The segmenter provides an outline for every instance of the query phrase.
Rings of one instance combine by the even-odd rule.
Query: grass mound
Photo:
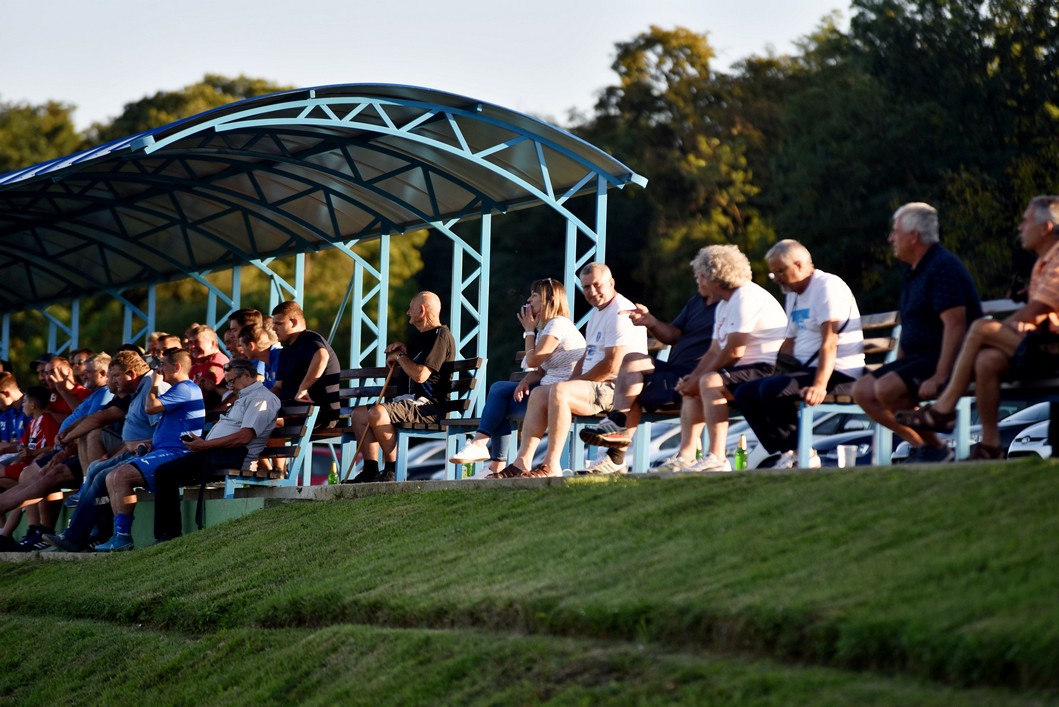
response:
[[[0,566],[0,608],[14,633],[32,626],[50,638],[26,645],[63,651],[65,627],[134,642],[147,633],[169,637],[167,647],[191,664],[232,640],[275,647],[277,664],[299,663],[296,646],[340,635],[350,665],[362,665],[358,647],[365,641],[401,651],[432,636],[439,642],[414,669],[433,685],[432,699],[490,702],[494,694],[461,687],[461,670],[488,663],[494,648],[519,667],[514,675],[480,678],[508,701],[663,698],[692,702],[718,699],[710,671],[742,675],[737,692],[779,670],[794,691],[775,699],[803,701],[798,692],[834,673],[837,702],[880,680],[895,690],[926,690],[915,700],[953,699],[947,688],[915,681],[1022,689],[1019,700],[1059,688],[1059,546],[1059,480],[1050,461],[865,470],[846,473],[586,480],[538,490],[508,486],[378,496],[360,500],[288,504],[153,548],[85,563],[31,563]],[[522,692],[517,677],[544,654],[561,656],[541,679],[544,692]],[[565,682],[562,667],[596,655],[601,676],[585,694],[578,669]],[[3,692],[20,690],[21,668],[0,662]],[[664,667],[649,675],[633,667],[644,656]],[[342,696],[322,688],[298,699]],[[244,699],[272,699],[263,677],[260,692]],[[824,666],[845,672],[790,667],[790,663]],[[379,684],[401,676],[386,668]],[[283,669],[273,677],[279,685],[292,673]],[[1003,702],[1017,695],[989,693]],[[786,661],[786,667],[749,658]]]

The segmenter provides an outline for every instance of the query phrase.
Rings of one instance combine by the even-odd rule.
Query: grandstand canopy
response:
[[[464,97],[423,88],[388,85],[341,85],[289,91],[243,101],[76,154],[0,176],[0,311],[11,312],[48,303],[226,268],[269,257],[307,252],[342,243],[429,226],[447,228],[457,221],[543,203],[562,213],[576,230],[590,233],[595,227],[580,222],[565,206],[570,197],[647,181],[607,154],[567,132],[523,114]]]

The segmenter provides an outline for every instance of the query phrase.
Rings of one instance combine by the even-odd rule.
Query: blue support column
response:
[[[123,316],[122,343],[135,343],[141,340],[145,346],[147,338],[156,328],[156,285],[148,285],[145,307],[141,307],[129,300],[124,294],[125,290],[111,291],[107,293],[123,304]],[[137,318],[143,323],[137,329],[136,324]]]
[[[70,319],[69,324],[44,308],[37,309],[48,322],[49,326],[47,345],[47,351],[56,354],[68,354],[79,347],[79,326],[80,298],[74,298],[70,304]]]

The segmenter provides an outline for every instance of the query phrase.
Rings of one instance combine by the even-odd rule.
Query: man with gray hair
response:
[[[901,327],[897,359],[858,380],[853,389],[854,400],[872,419],[890,429],[913,447],[909,462],[944,462],[953,459],[953,451],[932,432],[915,430],[895,419],[894,411],[912,408],[921,400],[934,398],[945,385],[951,374],[961,343],[970,323],[982,315],[979,295],[969,273],[959,259],[939,244],[937,211],[926,203],[909,203],[894,212],[892,229],[889,238],[895,258],[911,266],[905,277],[901,292],[899,308]]]
[[[1056,360],[1034,360],[1035,349],[1028,345],[1028,333],[1059,326],[1059,196],[1037,196],[1032,199],[1023,214],[1019,229],[1021,246],[1038,256],[1031,274],[1028,303],[1004,320],[980,319],[972,324],[960,351],[949,383],[933,405],[896,414],[898,422],[917,430],[935,432],[949,432],[954,429],[957,403],[973,378],[976,388],[977,407],[982,427],[981,440],[972,450],[970,459],[1001,459],[1006,451],[999,446],[998,415],[1001,381],[1007,377],[1028,378],[1055,375]]]
[[[771,375],[787,324],[787,319],[782,308],[773,296],[752,281],[752,271],[748,258],[735,245],[713,245],[700,250],[693,264],[697,273],[701,271],[707,295],[718,301],[711,345],[694,370],[678,381],[676,389],[682,396],[680,450],[655,469],[659,471],[731,471],[725,452],[728,426],[728,405],[737,389],[747,382]],[[709,437],[709,448],[698,461],[694,458],[698,433],[704,423]]]
[[[786,294],[786,311],[789,321],[785,339],[779,351],[797,359],[798,367],[778,375],[751,381],[739,387],[735,394],[736,404],[757,435],[759,441],[770,454],[781,453],[773,468],[793,468],[797,458],[798,404],[801,400],[811,406],[819,405],[830,391],[841,385],[849,385],[861,375],[864,366],[863,335],[857,303],[848,285],[839,277],[815,268],[809,251],[798,241],[787,239],[777,243],[765,254],[771,277]],[[817,466],[820,460],[816,457],[811,466]]]

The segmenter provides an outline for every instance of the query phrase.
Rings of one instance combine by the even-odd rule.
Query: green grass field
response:
[[[954,465],[829,473],[581,480],[539,488],[513,484],[286,504],[152,548],[80,562],[0,564],[0,694],[20,703],[355,703],[456,704],[594,703],[723,704],[1045,704],[1059,700],[1059,472],[1051,462],[1027,461],[990,465]]]

